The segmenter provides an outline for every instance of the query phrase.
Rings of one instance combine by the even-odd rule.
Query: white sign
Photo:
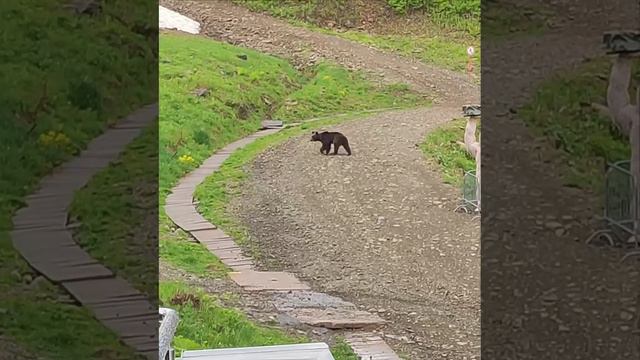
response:
[[[469,56],[473,56],[475,51],[474,50],[474,49],[471,45],[469,48],[468,46],[467,52]]]

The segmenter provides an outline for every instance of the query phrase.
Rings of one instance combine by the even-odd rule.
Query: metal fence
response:
[[[632,244],[628,244],[629,239],[634,235],[634,217],[637,192],[634,188],[633,178],[630,169],[630,161],[619,161],[609,165],[605,177],[605,195],[604,214],[603,219],[606,223],[606,228],[595,232],[587,241],[588,244],[597,238],[605,239],[611,246],[628,245],[632,245],[639,246],[636,239]]]
[[[463,176],[462,193],[462,200],[460,205],[456,209],[456,211],[460,211],[468,213],[472,213],[478,211],[477,186],[477,179],[475,171],[465,171]]]

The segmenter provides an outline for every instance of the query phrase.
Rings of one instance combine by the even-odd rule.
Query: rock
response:
[[[210,90],[207,88],[198,88],[193,91],[193,94],[198,97],[206,97],[210,94]]]
[[[241,54],[236,56],[238,57],[238,58],[242,60],[246,60],[244,61],[248,60],[248,56],[245,54]]]
[[[620,318],[625,321],[629,321],[633,319],[634,317],[634,315],[628,312],[624,311],[623,310],[620,314]]]

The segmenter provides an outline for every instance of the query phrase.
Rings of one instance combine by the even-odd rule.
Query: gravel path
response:
[[[263,269],[292,271],[311,284],[313,289],[335,295],[377,313],[391,323],[386,329],[388,340],[396,351],[412,354],[412,359],[472,358],[479,352],[479,274],[479,222],[468,215],[454,213],[459,190],[443,184],[439,175],[428,167],[417,144],[423,140],[425,133],[458,115],[460,109],[440,107],[380,114],[364,120],[347,123],[335,128],[348,136],[353,152],[352,156],[324,156],[319,153],[319,144],[310,142],[307,136],[292,139],[283,145],[261,155],[252,167],[253,177],[240,197],[232,204],[233,212],[249,227],[252,240],[262,252]]]

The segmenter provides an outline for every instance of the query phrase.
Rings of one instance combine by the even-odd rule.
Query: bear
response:
[[[311,141],[318,141],[322,143],[322,147],[320,149],[321,154],[328,155],[332,144],[334,145],[334,150],[333,155],[337,155],[340,146],[342,146],[346,151],[348,155],[351,155],[351,150],[349,145],[348,140],[344,135],[338,132],[327,132],[327,131],[320,133],[315,130],[312,134]]]

